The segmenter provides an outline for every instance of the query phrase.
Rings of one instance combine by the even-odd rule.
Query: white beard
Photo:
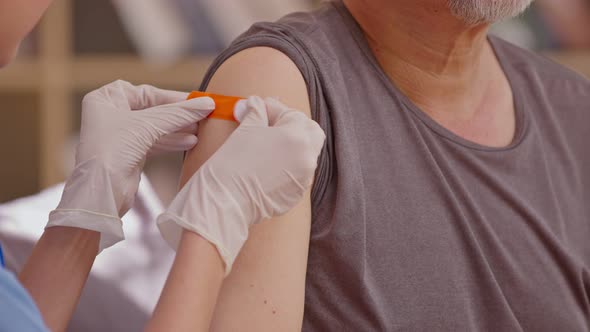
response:
[[[448,4],[451,11],[454,15],[470,25],[475,25],[485,23],[490,23],[517,16],[526,10],[534,0],[448,0]]]

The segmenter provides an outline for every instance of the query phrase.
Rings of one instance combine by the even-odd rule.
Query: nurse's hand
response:
[[[183,151],[193,148],[198,141],[195,135],[197,122],[207,117],[215,107],[214,101],[208,97],[186,100],[186,93],[158,89],[151,86],[134,86],[124,81],[116,81],[86,95],[82,103],[82,118],[80,140],[76,154],[76,167],[66,183],[62,198],[57,208],[50,215],[47,227],[64,226],[87,229],[101,233],[99,251],[124,239],[121,217],[130,209],[137,191],[141,172],[148,155],[162,151]]]
[[[177,195],[165,213],[158,217],[158,226],[165,240],[176,248],[184,229],[198,234],[215,245],[225,265],[225,274],[228,275],[234,262],[247,238],[250,226],[263,220],[284,214],[292,209],[303,198],[305,193],[312,185],[319,155],[324,145],[326,136],[318,124],[299,111],[289,108],[277,100],[269,98],[264,100],[258,97],[250,97],[245,105],[246,113],[234,111],[241,123],[225,142],[198,170]]]

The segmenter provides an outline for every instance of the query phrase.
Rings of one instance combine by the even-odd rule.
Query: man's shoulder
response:
[[[509,42],[497,37],[489,37],[499,57],[503,57],[503,61],[510,64],[511,69],[515,70],[522,74],[539,80],[543,83],[553,85],[554,82],[565,81],[586,89],[590,94],[590,80],[574,70],[569,68],[542,54],[530,51],[522,48]]]
[[[274,23],[294,31],[307,35],[316,31],[324,32],[334,29],[334,24],[340,23],[344,23],[344,20],[337,4],[329,1],[328,2],[324,2],[313,10],[305,12],[296,12],[286,15]]]
[[[330,49],[335,40],[345,38],[346,34],[342,34],[342,30],[346,28],[344,19],[336,4],[332,2],[325,2],[314,10],[305,12],[295,12],[287,15],[274,22],[259,22],[254,24],[245,32],[236,39],[232,45],[254,42],[262,44],[269,43],[285,43],[296,48],[311,51]]]

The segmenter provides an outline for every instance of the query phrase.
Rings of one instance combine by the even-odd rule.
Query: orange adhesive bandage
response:
[[[221,95],[203,92],[198,91],[194,91],[189,94],[188,99],[203,97],[208,97],[212,98],[215,102],[216,106],[215,110],[210,114],[208,118],[213,118],[218,119],[238,122],[234,115],[234,110],[236,103],[245,98],[238,97]]]

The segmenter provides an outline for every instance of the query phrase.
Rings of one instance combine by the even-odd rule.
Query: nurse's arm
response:
[[[48,328],[52,331],[65,331],[77,304],[93,263],[98,252],[98,247],[100,239],[100,233],[83,229],[66,227],[53,227],[46,230],[34,248],[19,276],[20,281],[29,292],[39,309]]]

